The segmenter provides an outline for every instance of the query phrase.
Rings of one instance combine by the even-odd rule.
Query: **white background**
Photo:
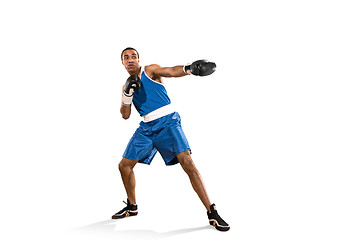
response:
[[[359,175],[360,117],[359,109],[360,17],[357,1],[207,1],[37,1],[9,1],[0,3],[0,103],[1,123],[0,127],[1,239],[143,239],[168,237],[172,239],[220,237],[226,239],[360,239]],[[125,147],[141,119],[135,110],[129,120],[122,120],[119,111],[122,85],[128,76],[120,61],[121,50],[129,46],[137,48],[142,65],[156,63],[165,66],[183,64],[203,58],[217,62],[217,71],[209,77],[188,77],[165,80],[168,92],[182,118],[183,127],[193,151],[193,159],[203,177],[212,201],[216,203],[220,214],[231,226],[230,232],[220,233],[208,227],[206,212],[193,190],[186,175],[179,166],[166,167],[158,154],[151,166],[136,165],[138,216],[117,221],[109,220],[113,214],[123,208],[126,197],[117,166]]]

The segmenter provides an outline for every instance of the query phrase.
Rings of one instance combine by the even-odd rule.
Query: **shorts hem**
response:
[[[175,157],[171,160],[169,161],[165,161],[167,160],[163,159],[165,163],[166,166],[172,166],[178,164],[179,162],[177,158],[177,154],[178,155],[183,152],[188,151],[190,151],[190,154],[192,154],[192,152],[190,148],[186,148],[185,150],[181,150],[176,152],[173,153],[175,153]]]

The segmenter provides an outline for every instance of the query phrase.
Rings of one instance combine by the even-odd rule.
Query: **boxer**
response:
[[[130,140],[119,164],[119,169],[127,195],[126,207],[111,217],[115,219],[138,215],[135,193],[135,177],[133,169],[137,163],[141,163],[150,165],[156,153],[160,153],[166,165],[169,166],[179,163],[188,176],[194,190],[202,202],[206,209],[210,225],[214,226],[217,230],[226,231],[231,227],[221,218],[217,212],[215,204],[211,204],[203,180],[192,159],[191,154],[191,149],[182,128],[180,114],[172,109],[171,101],[163,84],[163,78],[176,77],[182,77],[191,74],[197,76],[207,76],[213,73],[216,68],[216,63],[205,60],[199,60],[189,64],[170,67],[162,67],[156,64],[141,67],[138,53],[136,49],[132,48],[127,48],[122,51],[121,55],[122,63],[130,76],[125,83],[123,87],[122,103],[120,109],[120,113],[124,119],[128,119],[131,114],[131,107],[133,104],[135,108],[144,119]]]

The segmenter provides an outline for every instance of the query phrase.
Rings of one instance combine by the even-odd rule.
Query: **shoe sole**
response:
[[[128,211],[123,214],[121,215],[114,215],[113,214],[112,219],[119,219],[132,216],[135,216],[139,213],[137,212],[130,212]]]
[[[217,230],[222,231],[228,231],[230,228],[230,226],[223,226],[218,224],[216,220],[211,220],[209,221],[210,225],[214,226]]]

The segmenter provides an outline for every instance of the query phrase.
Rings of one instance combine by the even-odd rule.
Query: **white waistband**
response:
[[[172,113],[175,112],[171,104],[169,104],[167,105],[162,107],[155,110],[151,112],[146,115],[142,116],[144,117],[144,122],[149,122],[164,116]]]

